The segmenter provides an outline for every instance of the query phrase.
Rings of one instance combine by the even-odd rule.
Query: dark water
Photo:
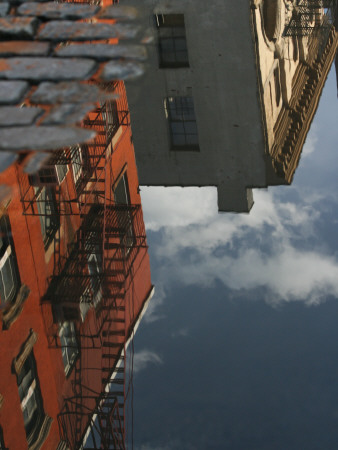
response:
[[[337,445],[337,342],[337,183],[335,169],[337,162],[337,111],[335,75],[332,70],[322,95],[321,102],[305,144],[302,158],[291,187],[277,187],[255,192],[255,204],[249,216],[218,215],[216,209],[216,191],[207,188],[176,192],[180,202],[173,202],[172,190],[163,188],[142,188],[142,195],[152,266],[152,277],[157,289],[154,298],[135,338],[134,383],[135,440],[137,449],[322,449],[334,449]],[[160,200],[162,214],[158,213],[155,206]]]
[[[185,171],[187,156],[203,150],[203,140],[210,131],[210,117],[203,116],[189,86],[160,97],[156,103],[163,116],[156,124],[156,110],[147,110],[159,86],[155,85],[147,104],[140,101],[153,72],[169,69],[166,88],[185,70],[194,73],[194,50],[189,47],[189,20],[171,11],[172,3],[160,5],[166,11],[149,19],[142,44],[149,44],[148,74],[126,87],[119,81],[109,88],[117,95],[99,104],[81,125],[97,132],[95,141],[50,152],[1,152],[0,221],[0,345],[0,448],[15,450],[26,448],[58,449],[213,450],[335,450],[338,445],[338,277],[337,82],[333,64],[323,89],[315,92],[320,101],[292,177],[288,171],[297,148],[292,129],[302,129],[302,111],[287,103],[288,85],[276,67],[302,66],[310,82],[303,88],[311,98],[313,67],[306,63],[299,32],[304,33],[304,22],[294,21],[293,6],[297,3],[302,20],[313,29],[319,7],[330,7],[329,23],[334,22],[334,2],[252,2],[252,9],[260,3],[265,40],[276,49],[260,62],[258,77],[268,67],[276,86],[267,101],[268,83],[241,84],[237,92],[218,91],[221,99],[225,92],[235,113],[230,126],[224,119],[224,135],[232,135],[225,157],[243,155],[242,141],[252,143],[234,171],[224,169],[224,180],[191,182],[197,164],[191,162],[191,173]],[[251,181],[263,162],[268,188],[253,189],[253,207],[248,193],[245,205],[227,202],[227,213],[219,213],[217,184],[225,184],[236,196],[245,171]],[[284,122],[275,117],[280,104],[293,120],[284,143],[269,144],[271,129],[276,137]],[[279,24],[276,9],[280,4],[288,24],[282,39],[292,37],[293,53],[276,45]],[[168,139],[168,166],[153,151]],[[159,167],[152,182],[143,182],[147,164]],[[214,172],[216,158],[211,148],[205,171]],[[149,147],[137,146],[143,131],[149,138]],[[151,52],[156,46],[160,57],[154,70]],[[247,112],[258,108],[252,123],[246,123]],[[143,47],[134,47],[135,59],[144,57]],[[325,46],[320,38],[314,47],[320,56]],[[167,182],[173,168],[177,171],[176,182]],[[167,132],[156,135],[161,119]],[[233,53],[228,59],[235,62],[244,56]],[[244,69],[236,74],[245,81],[248,75]],[[208,113],[210,97],[202,99]],[[155,125],[147,129],[152,113]],[[217,23],[213,40],[217,48]],[[247,94],[247,108],[241,99]]]

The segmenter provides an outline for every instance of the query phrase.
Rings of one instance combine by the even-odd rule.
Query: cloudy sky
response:
[[[152,268],[152,278],[157,291],[135,338],[134,375],[134,447],[138,450],[191,450],[195,449],[266,450],[332,450],[338,448],[338,294],[337,194],[338,182],[337,125],[338,109],[335,74],[331,71],[303,151],[302,157],[292,186],[254,191],[255,203],[250,215],[218,214],[215,188],[141,188]]]

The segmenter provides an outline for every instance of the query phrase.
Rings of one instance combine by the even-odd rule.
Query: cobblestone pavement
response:
[[[138,13],[136,9],[119,5],[113,5],[103,8],[97,5],[76,3],[60,3],[44,1],[28,2],[21,0],[0,2],[0,164],[15,159],[8,153],[32,150],[51,150],[84,142],[94,138],[95,132],[80,127],[83,119],[94,106],[94,102],[103,102],[114,96],[109,90],[109,82],[115,80],[131,79],[142,75],[147,54],[143,42],[150,41],[138,23]],[[108,44],[109,39],[117,39],[119,44]],[[100,82],[105,82],[105,89],[100,89]],[[94,80],[99,83],[86,83],[87,80]],[[2,164],[1,171],[7,164]]]

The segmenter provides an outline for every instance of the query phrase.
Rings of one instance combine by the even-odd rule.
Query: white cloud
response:
[[[184,337],[188,336],[189,332],[188,328],[180,328],[180,329],[172,331],[171,336],[173,338]]]
[[[155,293],[149,304],[146,312],[144,316],[143,321],[146,323],[151,323],[161,319],[164,319],[166,317],[164,315],[158,312],[158,311],[163,303],[165,298],[165,292],[163,287],[164,286],[159,283],[157,283]]]
[[[311,128],[308,134],[302,150],[302,158],[306,157],[313,153],[315,150],[317,146],[318,140],[318,133],[317,129],[316,124],[312,124]]]
[[[265,286],[269,294],[267,301],[274,303],[285,301],[301,300],[309,304],[317,304],[329,295],[338,296],[338,261],[333,251],[329,254],[324,252],[316,230],[316,223],[320,218],[320,211],[303,200],[297,204],[289,202],[281,202],[273,190],[258,190],[254,192],[255,204],[250,214],[217,214],[216,207],[217,202],[209,188],[187,193],[181,189],[170,192],[171,188],[164,189],[148,188],[144,206],[148,216],[152,218],[151,226],[153,230],[162,229],[161,242],[152,250],[160,261],[164,269],[156,268],[161,272],[164,292],[165,286],[178,282],[189,285],[211,285],[217,278],[232,290],[253,289]],[[162,215],[156,213],[158,203],[169,209]],[[197,213],[198,204],[205,206],[206,214],[203,214],[203,208]],[[185,212],[182,217],[176,218],[182,214],[182,204]],[[192,251],[187,258],[187,249]],[[189,211],[193,213],[189,220]],[[308,247],[312,241],[312,249]]]
[[[174,227],[179,226],[187,226],[194,223],[202,221],[206,221],[217,212],[217,193],[216,188],[205,188],[191,187],[187,188],[175,187],[142,187],[141,192],[143,211],[147,230],[157,231],[164,226]]]
[[[169,438],[169,441],[165,444],[157,444],[145,443],[135,447],[135,450],[183,450],[181,449],[188,450],[196,450],[195,446],[187,442],[182,442],[180,438],[176,438],[172,439]]]
[[[134,355],[133,364],[133,369],[134,373],[136,373],[147,368],[150,365],[156,365],[163,364],[163,362],[160,356],[154,352],[149,350],[143,350],[138,352],[137,351]]]

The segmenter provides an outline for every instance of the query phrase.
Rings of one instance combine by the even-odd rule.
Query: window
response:
[[[199,150],[198,141],[198,137],[196,120],[194,106],[192,97],[170,97],[165,100],[165,107],[166,113],[169,123],[172,149],[177,150]]]
[[[60,220],[57,208],[54,192],[51,187],[44,187],[37,191],[36,200],[37,198],[37,206],[40,220],[41,228],[45,249],[47,249],[53,240],[56,233],[60,225]]]
[[[71,148],[71,162],[73,171],[74,181],[76,184],[82,174],[82,163],[83,165],[82,156],[82,151],[80,146],[76,146]]]
[[[126,173],[124,173],[115,187],[114,192],[114,196],[115,202],[117,206],[117,219],[119,223],[120,233],[120,237],[121,243],[126,254],[128,254],[134,244],[135,239],[134,234],[132,220],[131,211],[129,207],[130,203],[128,188],[128,182]]]
[[[86,316],[89,310],[92,306],[92,302],[90,292],[88,288],[86,288],[84,292],[80,297],[80,304],[79,306],[81,318],[82,322],[84,322]]]
[[[38,440],[42,425],[45,417],[42,398],[39,384],[37,374],[35,359],[32,351],[31,351],[24,362],[22,367],[17,377],[17,381],[22,411],[23,412],[24,422],[28,444],[30,446]]]
[[[62,357],[66,374],[67,376],[70,372],[79,352],[76,337],[75,327],[74,322],[64,321],[60,327],[59,335],[60,337],[62,353]]]
[[[97,254],[91,254],[88,259],[88,272],[89,272],[92,291],[92,303],[95,308],[100,302],[102,298],[101,282],[102,268],[102,259],[98,252]]]
[[[115,187],[114,192],[114,196],[115,202],[116,204],[127,205],[130,203],[129,200],[128,186],[126,173],[125,175],[124,173]]]
[[[118,110],[116,100],[110,100],[112,101],[107,101],[102,107],[101,112],[105,127],[108,138],[114,136],[116,133],[120,125]]]
[[[65,160],[66,156],[64,151],[60,152],[56,152],[55,158],[51,157],[47,163],[35,174],[30,176],[30,184],[33,186],[55,186],[60,185],[65,178],[68,171],[68,166]],[[59,164],[54,164],[56,160]]]
[[[1,309],[14,301],[20,287],[20,279],[15,254],[9,220],[7,216],[2,216],[0,220],[0,303]]]
[[[184,14],[160,14],[155,16],[158,31],[159,45],[160,67],[162,68],[172,68],[189,67],[188,55],[184,19]]]

